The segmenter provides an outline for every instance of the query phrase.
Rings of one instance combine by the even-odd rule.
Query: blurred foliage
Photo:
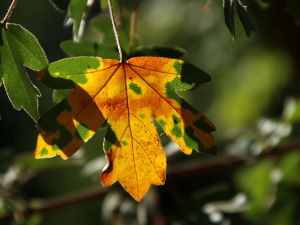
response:
[[[99,151],[105,132],[105,128],[100,128],[95,136],[67,162],[57,158],[34,161],[33,156],[37,132],[31,119],[22,112],[15,111],[11,106],[2,85],[0,89],[0,219],[6,217],[4,224],[144,224],[181,224],[286,225],[295,225],[299,223],[300,202],[298,197],[300,188],[299,168],[300,164],[299,149],[277,157],[259,158],[267,149],[295,142],[299,143],[300,118],[299,81],[299,0],[251,1],[244,1],[255,28],[250,38],[246,37],[243,26],[238,20],[238,15],[234,14],[236,42],[234,42],[224,23],[223,5],[219,1],[209,2],[210,8],[205,14],[201,11],[208,3],[197,0],[148,0],[138,1],[136,39],[133,53],[129,51],[130,15],[133,1],[120,1],[114,0],[113,4],[121,32],[123,47],[127,55],[165,55],[180,57],[202,68],[212,76],[212,82],[191,94],[180,94],[191,104],[209,117],[216,125],[217,144],[220,151],[220,156],[209,156],[193,153],[192,157],[203,162],[233,157],[248,157],[249,161],[248,165],[178,179],[168,180],[164,186],[151,188],[145,199],[139,205],[124,192],[117,189],[108,193],[104,198],[43,213],[28,215],[26,210],[30,206],[47,202],[49,198],[63,199],[64,196],[74,192],[80,193],[91,188],[100,188],[99,176],[105,162],[103,151]],[[19,1],[10,20],[27,28],[37,37],[50,62],[66,57],[86,54],[113,58],[118,56],[108,15],[106,1],[94,1],[94,5],[87,10],[85,29],[79,42],[74,42],[72,27],[64,26],[67,12],[57,12],[49,1]],[[42,113],[49,109],[69,91],[53,92],[34,79],[35,72],[27,70],[30,78],[44,96],[40,100],[39,111]],[[191,160],[182,154],[178,154],[178,147],[160,130],[160,137],[168,157],[169,167],[181,163],[188,165]],[[0,19],[5,14],[10,2],[1,0],[0,5]],[[60,9],[64,10],[68,1],[51,0]]]

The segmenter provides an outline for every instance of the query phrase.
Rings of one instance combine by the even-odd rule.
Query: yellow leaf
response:
[[[185,91],[193,89],[210,80],[209,76],[199,69],[180,60],[158,57],[135,57],[123,63],[115,60],[106,60],[94,57],[78,57],[61,60],[53,63],[47,68],[39,73],[39,78],[53,88],[67,88],[74,87],[73,92],[64,100],[42,117],[38,124],[41,131],[38,137],[35,158],[44,158],[59,155],[64,159],[70,157],[83,144],[88,140],[103,123],[107,121],[107,132],[104,142],[104,150],[106,155],[107,163],[101,175],[101,181],[104,186],[110,185],[117,181],[139,202],[144,196],[151,184],[164,185],[166,170],[166,158],[153,122],[153,117],[157,120],[169,137],[178,143],[184,153],[190,154],[193,149],[203,151],[212,151],[215,147],[214,139],[211,133],[215,130],[214,125],[201,113],[196,110],[181,98],[175,91]]]

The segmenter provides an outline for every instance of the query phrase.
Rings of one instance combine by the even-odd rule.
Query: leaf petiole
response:
[[[116,26],[115,19],[113,14],[111,0],[108,0],[108,3],[110,14],[111,19],[114,33],[116,41],[117,46],[118,48],[120,59],[120,63],[123,63],[124,59],[124,57],[121,47],[120,43],[119,36]]]

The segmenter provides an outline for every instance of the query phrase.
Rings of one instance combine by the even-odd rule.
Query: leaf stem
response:
[[[1,26],[6,26],[6,24],[8,20],[11,15],[14,8],[17,2],[17,0],[12,0],[12,2],[4,18],[0,23]]]
[[[135,37],[136,20],[137,8],[137,0],[134,0],[133,7],[131,14],[131,20],[130,29],[129,48],[129,54],[131,54],[134,47]]]
[[[108,0],[108,2],[110,14],[111,19],[114,33],[116,41],[116,43],[118,48],[120,59],[121,64],[124,60],[124,56],[121,48],[118,32],[116,26],[115,19],[113,13],[112,7],[111,0]]]

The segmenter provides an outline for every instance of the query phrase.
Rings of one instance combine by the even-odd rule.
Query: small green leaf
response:
[[[59,103],[60,102],[66,97],[70,94],[73,89],[55,89],[53,92],[52,98],[55,103]]]
[[[233,39],[235,39],[235,33],[234,16],[234,7],[233,0],[224,0],[223,3],[224,11],[224,15],[225,23],[232,35]]]
[[[15,109],[20,110],[22,107],[36,122],[38,119],[37,98],[40,94],[37,88],[32,84],[27,75],[23,64],[34,69],[42,69],[40,68],[48,63],[45,57],[44,59],[44,54],[40,54],[42,51],[37,41],[34,36],[20,26],[13,24],[7,24],[8,30],[2,29],[3,46],[1,48],[1,74],[3,74],[3,82],[9,98]]]
[[[251,35],[251,31],[255,31],[255,29],[253,23],[252,23],[250,18],[247,12],[247,7],[240,1],[242,0],[235,0],[236,7],[237,9],[237,13],[240,20],[242,24],[244,29],[247,36],[249,36]]]
[[[118,51],[116,46],[114,45],[108,45],[95,43],[87,41],[75,42],[71,40],[68,40],[61,43],[60,46],[67,55],[72,56],[101,56],[102,58],[113,59],[118,59],[119,57]]]
[[[73,28],[75,37],[78,37],[79,32],[82,21],[84,21],[86,16],[85,14],[87,6],[87,0],[71,0],[69,6],[69,15],[70,17],[73,21]]]
[[[192,90],[197,88],[201,85],[211,80],[211,77],[205,72],[199,68],[191,64],[186,62],[182,63],[177,62],[179,61],[175,61],[174,65],[173,65],[177,72],[177,73],[181,74],[181,79],[175,78],[171,83],[175,90],[180,91],[185,91]]]
[[[180,58],[185,54],[185,50],[177,47],[170,47],[152,46],[141,46],[137,48],[133,54],[133,56],[156,56],[161,57],[176,58]]]
[[[50,0],[51,3],[54,7],[56,9],[59,11],[65,11],[67,9],[70,2],[70,0]]]

